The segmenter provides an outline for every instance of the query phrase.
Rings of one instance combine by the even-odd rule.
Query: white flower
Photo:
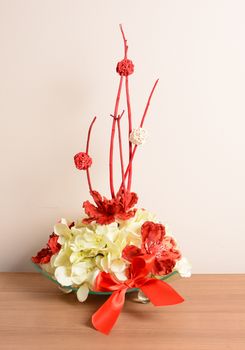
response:
[[[126,263],[120,259],[115,259],[117,260],[114,260],[111,264],[110,268],[113,273],[120,273],[124,272],[126,267]]]
[[[53,263],[55,267],[62,266],[69,266],[70,264],[70,260],[71,250],[68,243],[66,242],[62,247],[61,249],[56,256]]]
[[[191,265],[188,260],[184,257],[182,258],[176,263],[175,268],[179,273],[181,277],[191,277],[191,272],[192,268]]]
[[[147,135],[147,131],[144,129],[140,127],[137,128],[132,130],[129,137],[130,142],[136,145],[140,145],[145,143],[146,141]]]
[[[58,266],[55,271],[55,277],[58,282],[63,286],[79,285],[83,284],[83,283],[91,280],[91,272],[95,267],[95,265],[92,259],[84,259],[84,261],[73,264],[69,264],[61,266]]]
[[[71,275],[71,270],[65,266],[60,266],[56,268],[55,273],[55,277],[58,282],[63,286],[71,286],[72,284]]]
[[[126,281],[128,278],[125,272],[125,271],[121,272],[114,273],[116,277],[119,281]]]
[[[71,270],[71,279],[74,285],[80,285],[83,283],[88,279],[88,275],[91,270],[94,266],[93,261],[92,263],[91,259],[85,259],[87,260],[72,265]]]
[[[120,278],[123,278],[126,265],[122,258],[122,252],[127,243],[126,237],[128,233],[120,230],[116,222],[109,225],[99,225],[96,223],[85,225],[80,222],[70,228],[67,222],[63,221],[55,225],[54,231],[58,235],[61,246],[60,250],[53,260],[54,271],[54,275],[57,281],[63,286],[79,286],[78,297],[81,302],[88,295],[88,288],[93,289],[96,276],[100,270],[110,273],[119,274]]]
[[[54,233],[59,236],[58,242],[61,244],[64,244],[66,240],[68,240],[72,237],[72,233],[71,230],[68,225],[68,222],[65,222],[63,218],[62,221],[63,222],[57,223],[54,227]]]
[[[87,277],[87,283],[82,284],[77,291],[77,297],[80,302],[84,302],[87,298],[89,293],[90,287],[91,289],[94,284],[95,280],[99,272],[99,269],[95,269],[95,270],[89,273]]]

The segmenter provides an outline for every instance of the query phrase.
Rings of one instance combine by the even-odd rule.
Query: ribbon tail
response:
[[[113,292],[113,293],[101,307],[93,314],[92,319],[92,323],[95,328],[99,331],[107,335],[113,327],[117,320],[119,316],[125,301],[125,295],[127,288],[125,288],[118,290]]]
[[[161,306],[172,305],[180,303],[184,301],[184,299],[169,285],[165,282],[161,280],[150,278],[143,285],[139,287],[148,298],[149,298],[153,305],[157,306]]]

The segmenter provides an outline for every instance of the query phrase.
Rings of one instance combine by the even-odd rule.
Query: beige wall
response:
[[[0,270],[32,270],[28,259],[46,240],[56,220],[62,217],[79,217],[82,201],[89,197],[84,176],[73,167],[73,155],[84,148],[87,127],[93,115],[98,115],[91,151],[94,161],[92,176],[96,189],[108,194],[107,169],[110,113],[112,113],[118,77],[114,72],[116,62],[122,57],[123,51],[118,25],[123,22],[130,46],[129,54],[136,64],[135,74],[132,78],[132,99],[134,116],[138,122],[153,80],[159,76],[160,82],[145,125],[150,134],[148,143],[138,151],[135,161],[134,189],[141,197],[140,205],[156,212],[163,222],[167,222],[178,240],[185,254],[192,262],[195,273],[218,272],[223,273],[244,272],[245,222],[244,218],[245,196],[245,134],[245,50],[244,46],[245,30],[245,1],[232,0],[120,1],[30,0],[0,0],[0,67],[1,165],[0,181],[1,185],[1,239]]]

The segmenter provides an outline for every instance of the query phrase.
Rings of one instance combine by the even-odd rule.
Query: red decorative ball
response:
[[[74,156],[74,160],[76,168],[80,170],[86,170],[90,167],[92,163],[92,159],[88,154],[84,152],[80,152]]]
[[[118,74],[123,76],[127,76],[133,73],[134,71],[134,65],[132,61],[128,59],[124,58],[122,61],[118,62],[116,69],[116,70]]]

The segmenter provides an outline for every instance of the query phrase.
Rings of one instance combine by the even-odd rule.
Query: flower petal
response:
[[[60,251],[56,256],[54,260],[52,260],[52,261],[54,265],[54,266],[58,267],[59,266],[66,266],[70,264],[68,255],[65,250],[60,250]]]
[[[73,222],[64,218],[61,218],[60,223],[64,224],[69,227],[70,227],[70,226],[72,223]]]
[[[92,288],[93,290],[95,283],[96,279],[98,275],[100,272],[101,271],[97,268],[94,269],[94,270],[88,273],[87,278],[87,282],[91,290]]]
[[[161,224],[155,223],[150,221],[146,221],[142,226],[141,231],[143,243],[144,243],[148,246],[149,246],[153,243],[161,243],[165,235],[165,227]]]
[[[55,277],[58,282],[63,286],[70,286],[72,285],[72,281],[70,275],[70,271],[64,266],[60,266],[56,268],[55,273]]]
[[[81,286],[80,287],[77,292],[77,297],[80,302],[84,302],[87,298],[89,293],[89,289],[87,285],[88,284],[84,284]]]
[[[124,259],[130,262],[131,262],[133,258],[141,254],[141,249],[140,249],[137,247],[133,245],[129,245],[127,246],[123,249],[122,256]]]
[[[57,223],[54,227],[54,233],[59,236],[62,236],[68,239],[71,237],[71,232],[69,228],[66,224],[61,223]]]
[[[114,260],[111,264],[110,268],[112,272],[117,273],[121,273],[125,270],[126,266],[125,262],[119,259],[115,259],[117,260]]]
[[[128,278],[125,273],[126,272],[122,272],[118,273],[114,273],[116,277],[119,281],[126,281]]]

